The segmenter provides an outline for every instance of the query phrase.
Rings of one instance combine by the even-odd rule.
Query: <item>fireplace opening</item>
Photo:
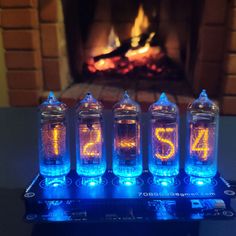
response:
[[[99,55],[91,56],[83,65],[82,76],[86,78],[90,77],[95,78],[101,77],[102,78],[111,78],[136,79],[134,80],[143,79],[147,79],[158,80],[162,79],[169,80],[178,80],[183,79],[184,73],[180,65],[176,61],[169,57],[164,46],[159,38],[158,33],[149,30],[151,29],[149,19],[145,13],[142,4],[139,4],[138,12],[130,32],[130,38],[121,41],[115,31],[112,25],[108,37],[107,44]]]
[[[80,100],[88,89],[109,108],[117,101],[124,90],[128,90],[132,97],[138,101],[145,109],[158,98],[161,92],[165,91],[172,101],[181,103],[183,110],[188,103],[204,86],[198,84],[194,75],[198,57],[199,31],[203,14],[205,0],[180,0],[176,1],[166,0],[135,1],[129,0],[124,1],[98,0],[80,1],[76,0],[68,0],[63,2],[66,35],[70,68],[74,82],[73,86],[63,93],[64,98],[72,97]]]

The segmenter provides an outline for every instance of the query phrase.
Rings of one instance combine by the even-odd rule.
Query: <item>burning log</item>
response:
[[[151,42],[148,42],[149,37],[145,35],[141,37],[140,43],[137,47],[133,48],[131,45],[132,39],[127,40],[121,44],[121,45],[110,52],[99,55],[89,59],[84,67],[86,75],[97,75],[99,74],[103,76],[108,77],[115,75],[126,75],[144,78],[148,77],[152,78],[156,78],[160,77],[165,78],[173,78],[172,73],[173,72],[175,73],[174,77],[179,74],[179,67],[170,59],[158,45],[152,45]]]
[[[138,46],[134,48],[132,46],[133,39],[132,38],[123,42],[120,46],[111,51],[112,52],[102,54],[89,59],[87,63],[88,69],[91,73],[98,71],[105,71],[111,69],[116,69],[123,74],[123,68],[126,67],[127,72],[133,69],[133,67],[145,65],[147,62],[151,62],[154,59],[159,59],[161,52],[159,45],[154,47],[150,46],[150,38],[147,34],[143,34],[143,35],[139,37],[140,39]],[[121,71],[118,69],[121,68]]]

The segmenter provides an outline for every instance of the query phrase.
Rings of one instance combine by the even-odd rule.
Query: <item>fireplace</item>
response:
[[[91,0],[87,1],[73,0],[58,0],[26,1],[22,2],[1,0],[1,21],[6,64],[10,103],[14,106],[26,106],[38,104],[40,98],[49,90],[58,91],[58,95],[66,102],[72,105],[89,90],[109,108],[118,100],[121,93],[126,89],[142,106],[145,110],[159,95],[161,91],[166,91],[172,101],[176,102],[183,111],[188,103],[204,88],[208,91],[209,95],[219,103],[223,114],[236,114],[236,73],[235,69],[236,59],[235,31],[236,23],[236,0],[180,0],[176,1],[168,0],[132,1]]]
[[[83,96],[86,89],[95,90],[101,100],[111,107],[125,88],[128,90],[145,110],[158,97],[161,91],[166,91],[173,101],[179,103],[181,110],[184,110],[189,102],[202,88],[206,88],[212,97],[218,99],[220,71],[214,73],[218,75],[204,76],[204,71],[200,76],[198,70],[204,70],[204,67],[211,66],[205,70],[215,70],[216,64],[212,64],[211,60],[220,62],[223,53],[224,38],[222,36],[224,32],[223,27],[207,26],[211,18],[205,10],[208,1],[185,0],[173,1],[160,0],[156,1],[120,1],[99,0],[86,2],[80,1],[65,1],[64,7],[65,11],[65,25],[67,32],[67,38],[71,70],[73,74],[74,81],[79,83],[77,91]],[[204,41],[208,33],[209,37],[213,34],[220,35],[220,39],[210,43],[208,38]],[[202,61],[211,63],[205,65]],[[225,7],[219,6],[225,11]],[[73,35],[77,35],[76,40]]]

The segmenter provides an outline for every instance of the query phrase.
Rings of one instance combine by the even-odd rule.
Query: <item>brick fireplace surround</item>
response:
[[[70,92],[70,97],[65,89],[72,83],[68,62],[66,43],[64,29],[64,23],[61,2],[58,0],[0,0],[0,23],[5,53],[5,65],[7,69],[6,77],[8,84],[8,93],[11,106],[34,106],[39,104],[41,98],[50,90],[56,91],[66,102],[80,98],[76,88],[83,85],[77,84]],[[205,0],[203,12],[203,16],[200,23],[199,32],[199,38],[197,44],[197,53],[195,67],[191,75],[187,75],[192,82],[193,89],[194,93],[198,93],[201,88],[205,88],[213,94],[217,94],[219,103],[221,107],[222,114],[236,115],[236,0]],[[140,102],[152,103],[157,98],[144,91],[141,91],[134,97]],[[189,101],[192,100],[192,96],[183,96],[174,96],[172,99],[180,105],[186,106]],[[114,100],[114,91],[110,90],[105,93],[107,99],[111,93],[111,102],[114,102],[120,94],[116,94]],[[106,98],[100,98],[96,87],[99,100],[102,100]]]

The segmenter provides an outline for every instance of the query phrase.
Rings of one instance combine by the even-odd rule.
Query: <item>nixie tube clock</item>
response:
[[[158,101],[150,106],[149,111],[151,117],[150,124],[149,138],[150,142],[149,159],[149,169],[153,176],[154,183],[159,185],[166,186],[174,183],[174,178],[179,172],[179,157],[178,130],[179,114],[177,106],[173,103],[169,101],[165,93],[162,93]]]
[[[45,182],[46,186],[57,186],[65,183],[65,176],[69,173],[70,169],[70,160],[68,142],[67,117],[67,108],[65,104],[57,100],[53,93],[51,91],[46,101],[43,102],[39,107],[40,128],[39,131],[39,164],[40,174],[45,177]]]
[[[125,92],[122,99],[118,103],[114,105],[113,109],[114,119],[114,129],[113,152],[113,171],[115,175],[119,177],[119,183],[125,185],[133,185],[136,183],[136,179],[142,172],[142,160],[141,149],[140,126],[140,106],[134,101],[130,98],[127,92]]]
[[[211,182],[211,178],[215,176],[217,171],[217,160],[218,138],[219,109],[217,105],[210,100],[209,99],[205,90],[203,90],[198,98],[192,103],[188,106],[187,115],[187,127],[188,131],[187,140],[187,147],[188,147],[186,160],[185,165],[185,171],[190,177],[190,181],[195,184],[200,185],[206,184]]]
[[[88,186],[93,186],[102,183],[102,176],[106,169],[106,161],[104,148],[103,133],[102,108],[102,104],[93,97],[91,93],[87,93],[85,97],[76,107],[76,146],[77,164],[76,168],[77,172],[82,178],[82,184]]]

